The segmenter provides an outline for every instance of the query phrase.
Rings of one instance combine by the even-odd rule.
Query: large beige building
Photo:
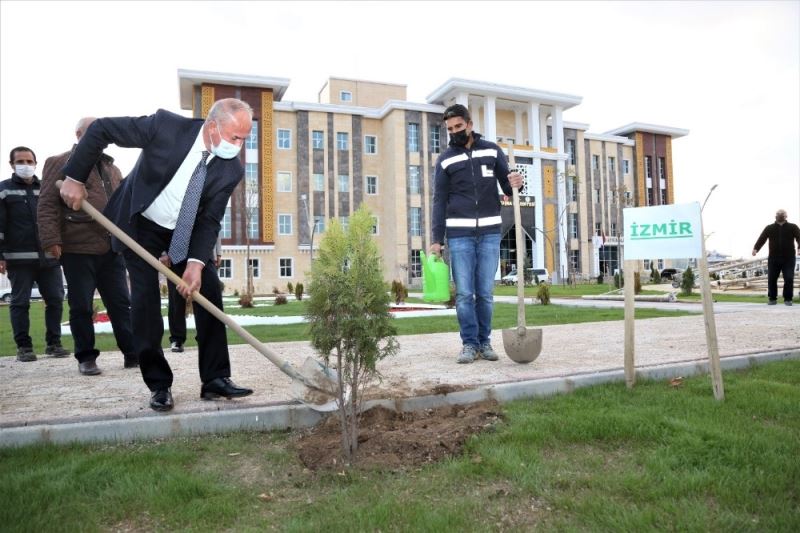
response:
[[[682,129],[636,123],[599,135],[588,131],[588,125],[563,121],[563,112],[582,103],[580,96],[452,78],[431,92],[424,103],[407,102],[405,85],[330,77],[319,92],[317,103],[283,101],[288,79],[178,70],[181,106],[199,117],[205,116],[214,100],[226,97],[242,98],[254,107],[254,125],[242,156],[247,176],[232,198],[222,226],[223,262],[219,272],[228,292],[244,289],[248,255],[257,294],[305,280],[313,254],[332,219],[344,222],[363,203],[376,217],[374,232],[383,252],[385,277],[416,285],[421,274],[419,251],[429,248],[433,178],[436,159],[449,140],[440,118],[446,107],[457,102],[469,107],[476,130],[505,149],[513,144],[517,166],[526,178],[522,196],[522,215],[530,265],[548,269],[556,281],[572,274],[586,278],[618,268],[622,257],[621,208],[671,203],[674,197],[670,141],[689,133]],[[500,277],[515,263],[514,230],[510,202],[504,198]]]

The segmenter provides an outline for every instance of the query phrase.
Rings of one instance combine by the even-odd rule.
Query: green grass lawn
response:
[[[553,305],[526,305],[526,323],[531,326],[616,320],[623,320],[624,309],[577,308]],[[441,317],[405,318],[396,320],[398,335],[404,335],[458,331],[458,324],[454,315]],[[308,326],[304,324],[247,326],[247,330],[263,342],[275,342],[308,340]],[[296,316],[305,313],[306,300],[300,302],[292,301],[284,305],[247,308],[226,308],[226,313],[234,315],[239,314],[261,316]],[[31,302],[31,335],[36,353],[44,353],[44,307],[42,302]],[[495,304],[493,327],[497,329],[514,327],[516,323],[516,304]],[[9,334],[0,336],[0,355],[15,355],[16,349],[11,332],[8,306],[0,306],[0,323]],[[672,317],[690,314],[682,311],[667,311],[648,309],[636,309],[636,318]],[[112,333],[96,334],[96,347],[101,351],[118,350]],[[245,343],[232,331],[228,329],[228,344],[238,344]],[[195,346],[194,333],[189,329],[186,346]],[[71,336],[64,336],[62,340],[65,347],[73,349]],[[68,320],[68,307],[65,301],[63,320]],[[164,348],[169,346],[168,330],[164,336]],[[166,316],[166,309],[161,313]]]
[[[503,406],[506,418],[494,431],[471,438],[462,456],[417,469],[314,473],[303,468],[292,449],[292,434],[281,432],[202,436],[118,445],[42,445],[0,450],[0,522],[4,531],[323,531],[330,532],[377,531],[692,531],[797,532],[800,524],[800,361],[787,361],[725,374],[726,401],[715,402],[707,375],[687,380],[676,389],[663,382],[640,382],[630,391],[621,383],[598,386],[547,399],[517,401]]]

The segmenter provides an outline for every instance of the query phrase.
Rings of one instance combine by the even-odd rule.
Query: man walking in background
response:
[[[72,150],[46,159],[38,211],[39,233],[42,247],[55,258],[60,258],[68,286],[69,320],[80,374],[97,375],[102,372],[95,362],[100,352],[95,348],[94,313],[94,292],[98,291],[107,311],[118,347],[124,355],[124,368],[138,367],[138,358],[134,350],[130,313],[130,298],[125,267],[121,255],[112,251],[110,234],[87,214],[71,210],[61,200],[55,181],[65,179],[62,169],[72,154]],[[120,184],[122,177],[120,170],[113,163],[113,159],[105,154],[101,154],[86,180],[87,201],[98,210],[103,210],[113,192]],[[75,135],[79,141],[95,118],[87,117],[80,120],[76,126]]]
[[[793,299],[793,287],[796,258],[795,240],[800,248],[800,229],[797,225],[787,222],[787,212],[783,209],[779,209],[775,216],[775,223],[766,226],[757,240],[752,251],[754,257],[767,240],[769,240],[768,271],[768,305],[775,305],[777,301],[777,277],[782,273],[784,282],[783,289],[784,304],[791,307]]]
[[[61,322],[64,294],[61,268],[56,258],[44,251],[40,243],[37,226],[37,208],[40,190],[40,181],[35,175],[37,160],[32,149],[19,145],[10,151],[10,163],[13,173],[11,178],[0,182],[0,274],[7,274],[12,287],[12,298],[10,308],[10,318],[16,344],[18,361],[29,362],[37,360],[30,335],[30,301],[32,286],[36,283],[45,302],[46,354],[56,357],[66,357],[70,353],[61,346]]]

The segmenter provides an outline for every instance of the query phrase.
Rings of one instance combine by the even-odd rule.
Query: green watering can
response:
[[[440,257],[434,254],[426,256],[424,252],[420,249],[420,257],[422,265],[423,281],[423,300],[427,302],[446,302],[450,300],[449,267]]]

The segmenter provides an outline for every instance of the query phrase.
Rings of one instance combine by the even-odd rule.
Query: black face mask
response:
[[[456,146],[462,147],[466,146],[469,140],[469,135],[466,129],[450,134],[450,142]]]

